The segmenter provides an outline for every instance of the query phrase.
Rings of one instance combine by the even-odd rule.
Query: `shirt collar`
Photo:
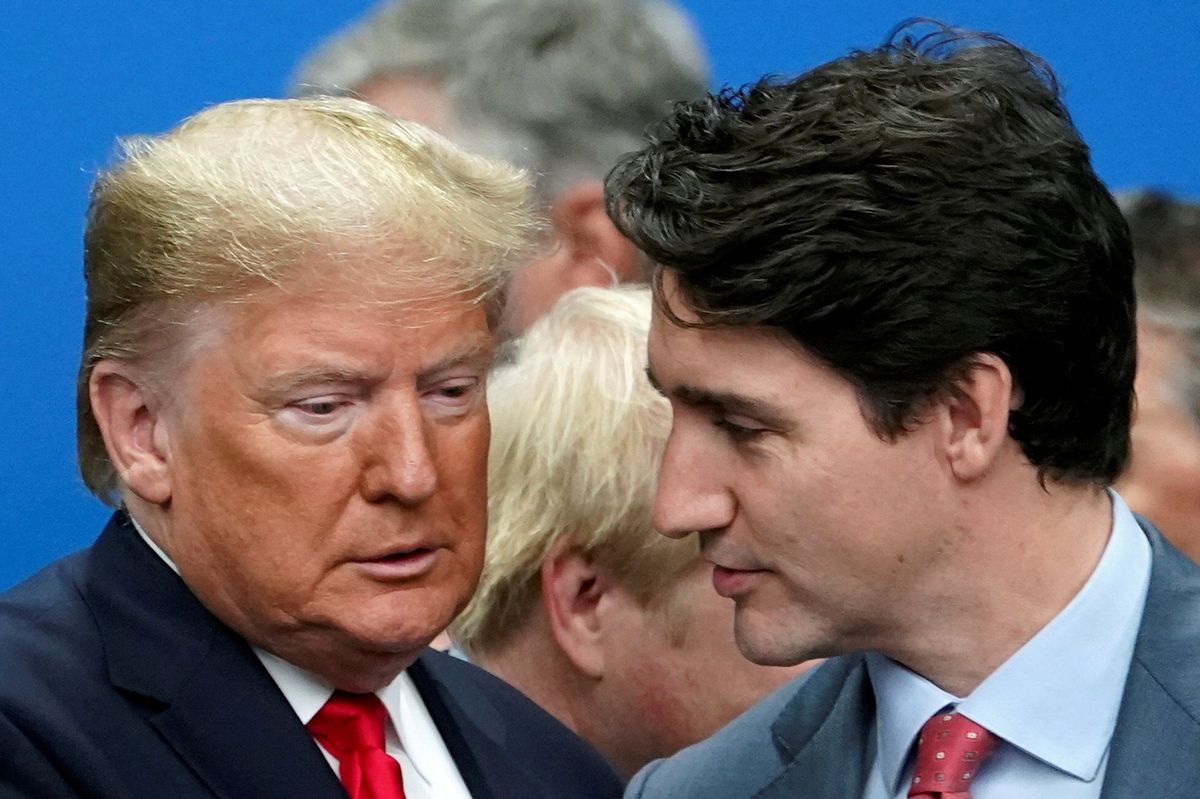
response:
[[[961,700],[879,653],[867,654],[868,669],[877,700],[876,722],[879,765],[889,788],[898,790],[912,744],[925,721],[947,705],[956,705],[961,712],[1025,753],[1084,781],[1097,775],[1114,730],[1143,609],[1149,579],[1151,554],[1148,542],[1122,498],[1110,490],[1113,521],[1111,535],[1098,564],[1080,592],[1050,622],[979,685],[967,698]]]
[[[138,522],[130,514],[129,519],[134,527],[148,547],[178,575],[180,573],[178,568],[171,558],[153,541]]]
[[[255,653],[297,715],[302,724],[307,725],[334,693],[334,688],[310,672],[259,647],[253,647]],[[429,784],[429,767],[422,747],[405,746],[406,733],[412,726],[404,723],[411,714],[413,703],[422,703],[416,688],[407,672],[401,672],[392,682],[375,692],[386,710],[389,726],[387,737],[389,742],[403,749],[420,778]]]

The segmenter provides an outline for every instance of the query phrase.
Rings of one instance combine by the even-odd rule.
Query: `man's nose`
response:
[[[418,504],[428,499],[436,492],[438,485],[438,473],[430,432],[431,426],[423,416],[418,398],[402,397],[394,400],[381,410],[381,418],[368,430],[368,441],[364,442],[365,455],[362,482],[363,497],[373,502],[395,499],[404,504]]]
[[[653,511],[653,524],[657,530],[668,537],[681,538],[691,533],[724,529],[732,522],[737,501],[721,477],[724,471],[712,454],[703,452],[703,447],[673,430],[667,444],[661,463]]]

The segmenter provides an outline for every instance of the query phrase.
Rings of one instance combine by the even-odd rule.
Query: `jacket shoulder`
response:
[[[469,662],[438,652],[431,651],[420,658],[416,672],[423,671],[439,690],[440,698],[460,721],[466,720],[509,758],[517,757],[522,770],[537,783],[542,795],[578,799],[614,799],[622,794],[622,783],[608,763],[589,745],[554,717],[512,686]],[[420,683],[419,673],[413,673],[414,678]]]
[[[77,553],[55,562],[21,583],[0,595],[0,659],[6,679],[0,682],[0,695],[11,693],[9,689],[20,691],[22,687],[14,682],[15,675],[27,674],[33,678],[43,674],[45,665],[57,662],[56,669],[67,664],[78,665],[79,652],[95,634],[94,622],[82,595],[77,587],[77,580],[82,568],[84,553]]]
[[[626,792],[627,799],[739,799],[752,796],[777,775],[787,756],[775,740],[773,725],[817,669],[812,669],[790,681],[757,703],[712,736],[666,759],[652,762],[634,777]]]

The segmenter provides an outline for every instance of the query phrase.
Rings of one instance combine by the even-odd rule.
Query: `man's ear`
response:
[[[577,670],[588,677],[599,679],[604,673],[604,651],[602,644],[601,602],[611,587],[609,580],[590,558],[569,543],[560,539],[553,545],[542,562],[541,571],[542,599],[551,630],[558,647]]]
[[[988,472],[1008,440],[1009,416],[1018,398],[1015,392],[1012,375],[1007,365],[1001,358],[989,353],[982,353],[974,357],[969,367],[941,401],[944,414],[941,419],[943,436],[942,442],[949,466],[956,477],[964,481],[975,481]]]
[[[618,231],[607,215],[604,201],[603,182],[596,179],[585,179],[574,184],[556,198],[550,210],[551,220],[561,243],[568,249],[570,256],[566,265],[565,284],[572,288],[587,286],[609,287],[616,283],[644,279],[644,259],[635,246]]]
[[[169,445],[167,428],[161,415],[161,408],[147,389],[137,369],[126,363],[108,359],[96,363],[89,378],[89,396],[93,412],[116,472],[125,486],[136,495],[147,502],[162,505],[172,498],[168,453]]]

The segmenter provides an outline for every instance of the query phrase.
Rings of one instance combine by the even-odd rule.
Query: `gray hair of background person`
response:
[[[303,62],[289,90],[293,94],[345,93],[384,73],[408,73],[440,78],[452,106],[451,138],[461,145],[529,168],[539,176],[539,192],[548,200],[582,177],[602,177],[622,154],[640,148],[642,130],[665,115],[673,102],[701,95],[707,84],[706,57],[691,21],[675,3],[660,0],[404,0],[384,4],[327,41]]]
[[[162,395],[205,333],[219,324],[221,306],[301,275],[310,257],[337,258],[343,271],[359,270],[363,280],[389,280],[437,295],[457,293],[467,301],[485,303],[495,323],[510,270],[526,256],[535,228],[528,177],[506,164],[465,153],[435,133],[348,97],[299,100],[251,100],[210,107],[164,136],[124,140],[122,160],[97,177],[92,193],[83,247],[87,305],[77,396],[77,441],[81,473],[86,486],[101,499],[116,505],[120,485],[89,401],[89,378],[97,362],[110,358],[147,366]],[[363,269],[363,258],[389,269]]]
[[[1122,192],[1117,199],[1129,225],[1135,256],[1134,284],[1137,295],[1139,315],[1148,321],[1177,332],[1185,343],[1184,362],[1186,366],[1166,388],[1200,425],[1200,204],[1180,200],[1160,191]]]
[[[541,593],[540,569],[553,545],[565,538],[605,565],[639,602],[671,614],[668,587],[698,555],[696,541],[671,540],[654,533],[650,520],[658,460],[670,429],[670,407],[645,376],[645,351],[651,311],[650,290],[646,286],[610,289],[584,288],[570,292],[515,345],[512,361],[497,369],[488,385],[488,402],[493,421],[489,477],[488,545],[483,572],[475,597],[453,626],[454,640],[473,656],[499,649],[525,623]]]

